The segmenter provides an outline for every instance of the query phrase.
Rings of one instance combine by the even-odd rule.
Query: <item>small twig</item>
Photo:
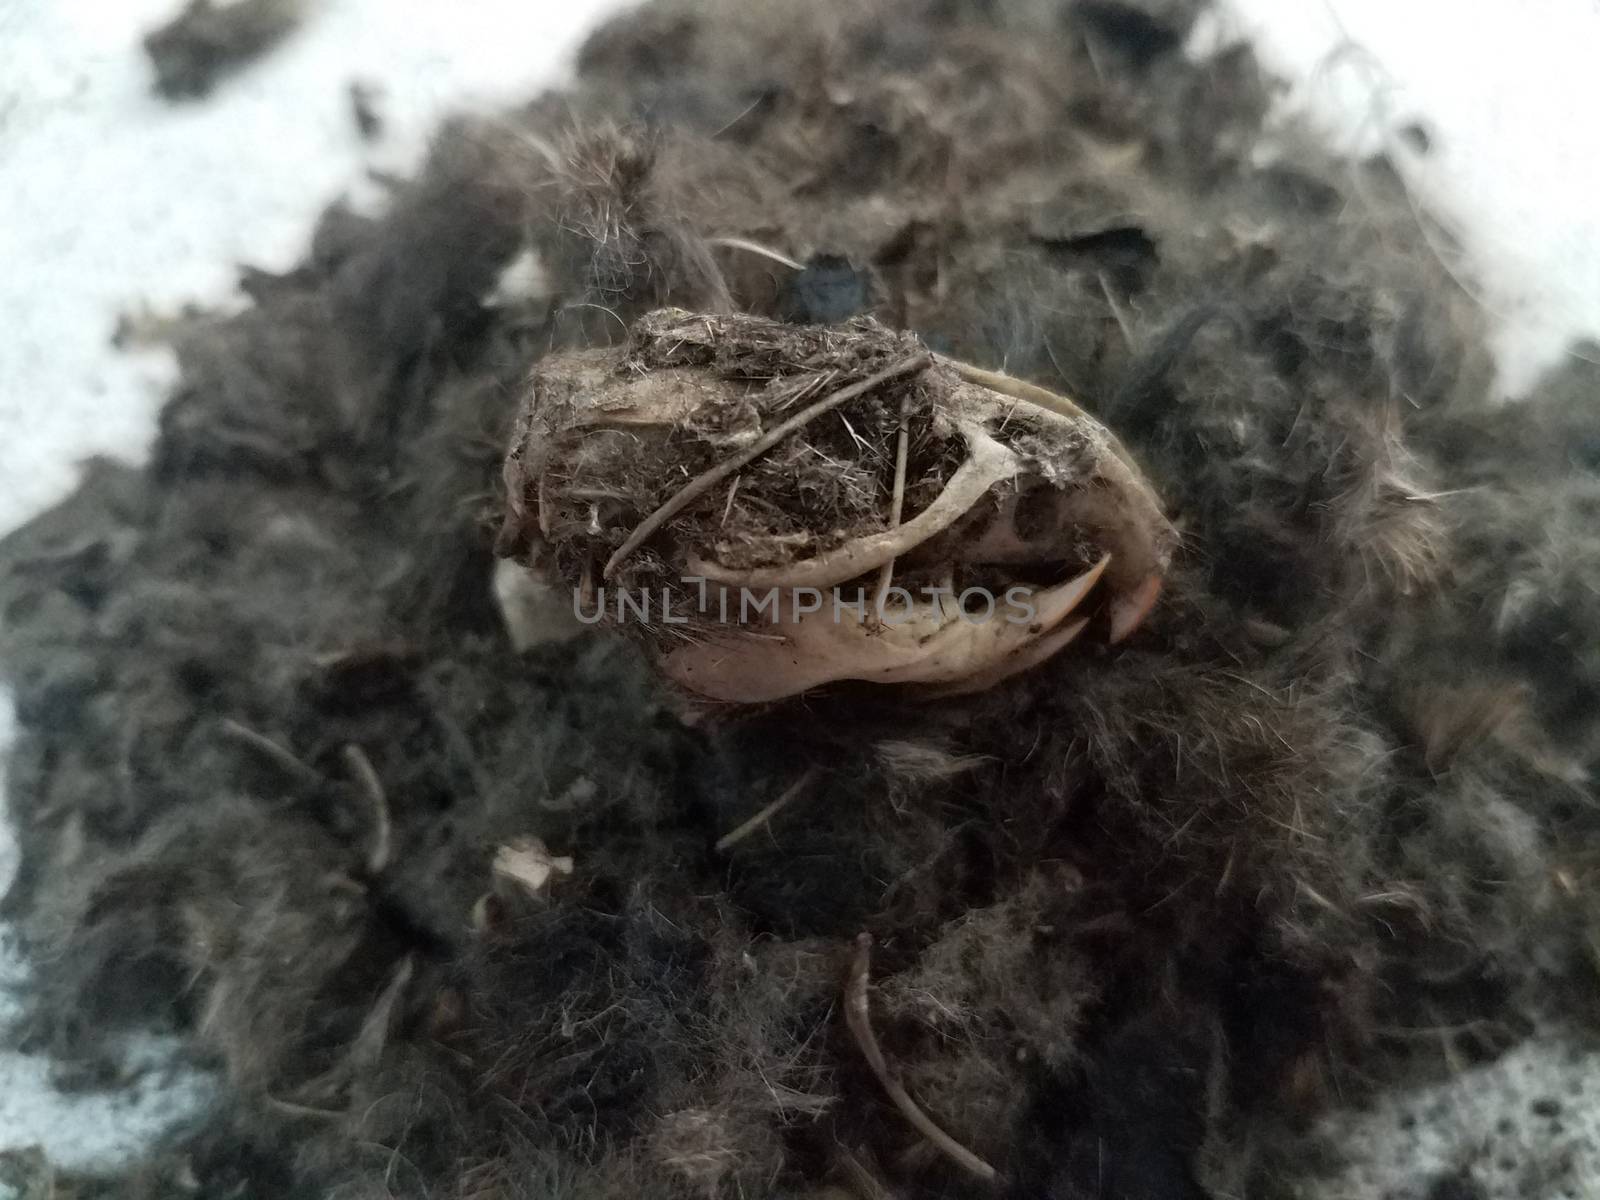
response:
[[[721,139],[747,118],[750,114],[771,103],[771,92],[761,91],[755,97],[743,110],[710,135],[712,140]]]
[[[586,558],[582,568],[579,593],[581,606],[586,609],[593,606],[596,595],[593,577],[593,558]]]
[[[356,1071],[365,1072],[375,1068],[389,1039],[395,1020],[395,1012],[411,982],[415,967],[414,955],[407,954],[397,963],[384,989],[365,1017],[351,1046],[349,1057],[350,1066]]]
[[[140,733],[140,718],[134,713],[124,724],[120,740],[115,774],[118,796],[131,809],[133,793],[136,787],[135,774],[132,761],[134,748],[138,744]]]
[[[324,781],[323,776],[282,745],[232,719],[225,718],[220,721],[218,728],[222,735],[250,749],[277,767],[297,782],[306,786],[320,786]]]
[[[1104,297],[1116,323],[1120,329],[1126,345],[1130,351],[1136,350],[1137,346],[1130,323],[1117,301],[1103,272],[1097,272],[1097,278]]]
[[[859,1157],[847,1149],[841,1148],[836,1160],[860,1200],[894,1200],[894,1195],[890,1190]]]
[[[623,329],[624,337],[627,336],[628,329],[627,322],[613,309],[605,305],[592,302],[571,301],[562,307],[569,309],[591,309],[601,311],[611,318]]]
[[[893,530],[898,528],[902,519],[908,458],[909,396],[902,399],[897,437],[896,465],[888,529]],[[891,585],[896,559],[892,558],[881,567],[876,595],[876,611],[882,613],[888,590]]]
[[[762,808],[750,818],[722,837],[715,844],[715,851],[724,853],[767,824],[778,813],[785,808],[807,789],[821,771],[814,766],[807,769],[801,777],[787,788],[774,800]]]
[[[845,991],[845,1015],[847,1024],[874,1074],[906,1120],[930,1143],[976,1178],[991,1183],[997,1181],[997,1172],[990,1164],[957,1142],[924,1113],[892,1073],[871,1026],[869,1006],[871,935],[864,932],[857,937],[856,949]]]
[[[781,423],[742,451],[697,476],[640,523],[606,563],[602,571],[602,579],[611,579],[619,565],[670,520],[713,488],[796,431],[825,413],[890,381],[921,372],[933,363],[932,355],[923,351],[865,379],[831,393]]]
[[[339,1120],[348,1115],[342,1111],[318,1108],[300,1104],[269,1096],[264,1099],[268,1106],[288,1115],[321,1120]]]
[[[356,744],[347,744],[343,750],[343,756],[349,770],[370,799],[374,812],[374,834],[366,865],[370,875],[380,874],[388,864],[391,850],[391,822],[384,788],[367,755]]]
[[[448,715],[443,697],[437,694],[433,688],[423,684],[422,690],[430,715],[444,736],[447,747],[469,777],[476,796],[486,798],[492,794],[494,785],[482,765],[469,737],[457,722]]]
[[[761,256],[795,271],[805,270],[805,264],[775,250],[748,239],[736,237],[711,237],[704,240],[708,245],[741,250]]]

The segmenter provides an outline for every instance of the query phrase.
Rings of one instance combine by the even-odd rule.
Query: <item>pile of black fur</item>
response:
[[[177,341],[183,371],[148,470],[95,463],[74,498],[0,544],[0,651],[23,726],[9,781],[25,859],[6,908],[39,952],[35,1038],[64,1056],[92,1056],[108,1028],[166,1020],[221,1069],[226,1102],[111,1189],[118,1195],[540,1197],[1293,1196],[1313,1169],[1305,1124],[1325,1104],[1497,1054],[1540,1022],[1593,1019],[1599,819],[1587,779],[1600,748],[1600,453],[1583,378],[1514,408],[1489,405],[1480,319],[1433,256],[1388,164],[1332,162],[1305,144],[1258,152],[1269,93],[1243,48],[1193,62],[1181,52],[1196,12],[1180,0],[910,0],[897,4],[658,0],[590,38],[575,87],[499,120],[446,127],[425,170],[376,221],[332,208],[293,273],[247,275],[248,310],[191,323]],[[1165,599],[1125,648],[1075,655],[980,697],[914,706],[848,691],[691,729],[625,643],[591,634],[514,651],[491,593],[499,463],[530,365],[553,348],[609,342],[660,304],[828,322],[866,311],[944,351],[1074,394],[1117,430],[1153,476],[1185,538]],[[841,1011],[859,933],[872,934],[870,1017],[889,1064],[930,1117],[996,1172],[988,1183],[952,1164],[889,1102]],[[493,880],[497,849],[535,837],[575,866],[538,895]],[[725,855],[713,844],[814,766],[811,791]]]

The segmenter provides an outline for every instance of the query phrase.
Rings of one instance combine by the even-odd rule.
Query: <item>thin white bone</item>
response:
[[[755,589],[812,587],[828,588],[873,571],[944,531],[972,509],[993,486],[1016,476],[1022,468],[1015,454],[975,425],[960,427],[970,453],[935,500],[917,516],[890,530],[857,538],[827,553],[781,566],[735,570],[696,555],[688,556],[688,573],[729,586]]]

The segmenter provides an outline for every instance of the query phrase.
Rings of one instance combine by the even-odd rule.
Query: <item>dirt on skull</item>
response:
[[[663,674],[692,694],[726,703],[780,700],[841,679],[911,685],[930,695],[976,692],[1048,661],[1087,627],[1085,598],[1105,575],[1111,641],[1130,636],[1155,601],[1176,538],[1153,492],[1116,439],[1070,400],[1001,375],[935,359],[912,338],[892,334],[867,317],[846,326],[797,327],[753,317],[714,317],[668,309],[639,319],[625,349],[552,356],[535,371],[506,464],[507,515],[496,548],[569,586],[592,617],[631,631],[654,647]]]
[[[220,1072],[222,1101],[105,1189],[122,1196],[810,1197],[1303,1195],[1330,1154],[1307,1121],[1330,1106],[1500,1054],[1543,1019],[1592,1022],[1598,661],[1597,459],[1585,366],[1513,410],[1490,404],[1482,320],[1435,258],[1387,161],[1335,162],[1292,127],[1262,128],[1271,92],[1245,47],[1185,56],[1198,4],[1168,2],[656,0],[607,24],[585,44],[574,85],[491,120],[452,122],[379,218],[330,208],[293,272],[246,272],[244,311],[187,320],[174,336],[182,369],[148,469],[95,462],[71,500],[0,542],[0,658],[21,725],[8,783],[24,857],[6,906],[39,962],[28,1034],[66,1059],[93,1063],[118,1027],[165,1023]],[[950,696],[924,661],[893,686],[870,686],[883,646],[817,639],[828,669],[800,679],[755,653],[729,677],[760,684],[707,719],[686,720],[682,663],[718,631],[582,629],[569,615],[573,586],[679,587],[683,577],[878,582],[1062,585],[1095,570],[1070,652],[1048,638],[967,661]],[[543,615],[508,623],[496,550],[547,575]],[[632,440],[592,434],[595,406],[674,404],[672,421]],[[942,502],[977,459],[1011,456],[970,503]],[[1030,389],[1076,402],[1078,418],[1032,403]],[[834,404],[766,447],[787,416]]]

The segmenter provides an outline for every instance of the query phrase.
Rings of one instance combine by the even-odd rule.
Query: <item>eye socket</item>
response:
[[[981,423],[985,432],[1003,445],[1010,447],[1019,439],[1031,435],[1039,435],[1043,429],[1043,424],[1035,410],[1025,404],[1018,404],[1004,414],[987,418]]]

